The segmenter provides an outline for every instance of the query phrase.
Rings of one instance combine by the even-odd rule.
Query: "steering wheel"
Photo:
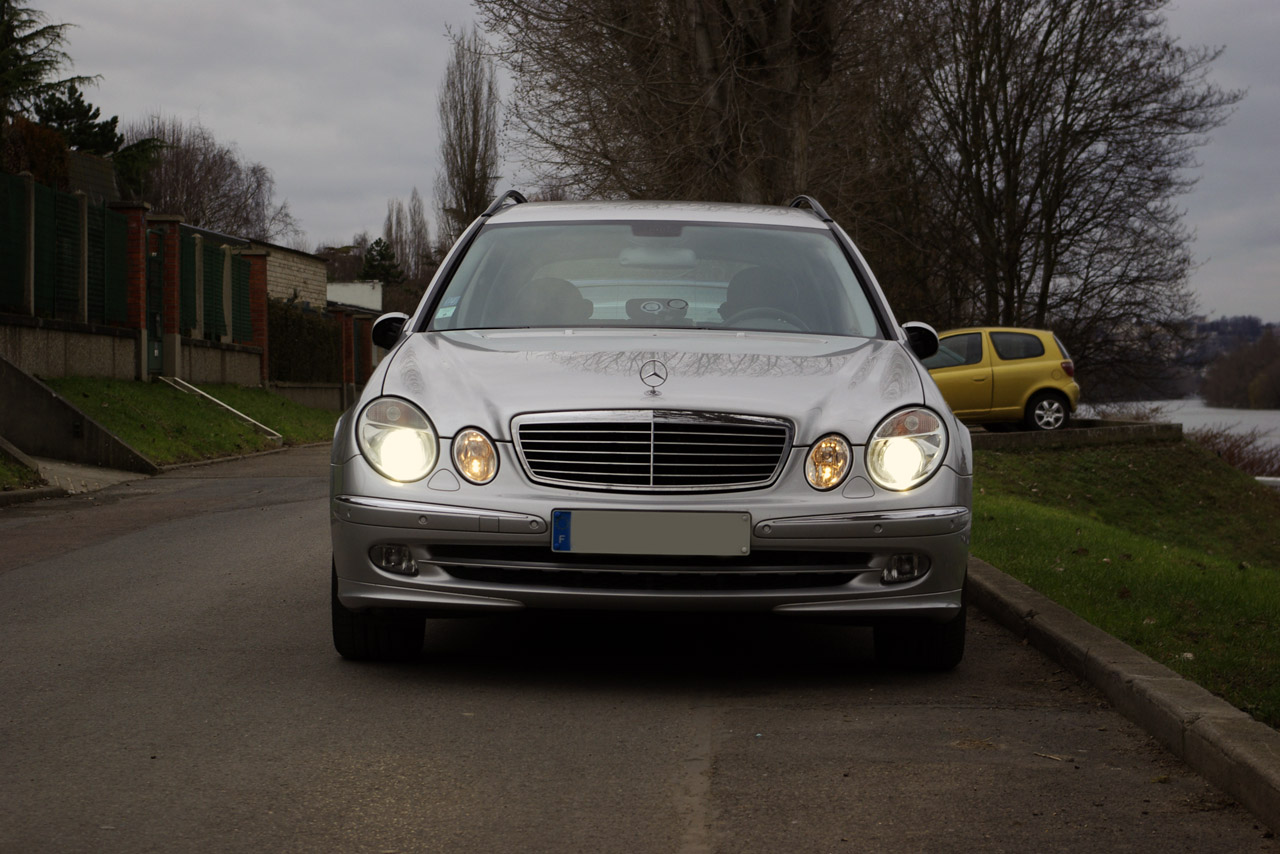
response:
[[[794,314],[778,308],[767,306],[762,306],[745,309],[724,320],[724,326],[729,327],[737,326],[743,321],[765,318],[779,320],[799,331],[808,332],[810,326]]]

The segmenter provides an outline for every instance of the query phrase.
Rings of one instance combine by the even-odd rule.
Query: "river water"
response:
[[[1220,408],[1206,406],[1198,397],[1178,400],[1156,401],[1128,404],[1138,411],[1155,411],[1154,421],[1181,423],[1186,431],[1207,427],[1222,427],[1232,432],[1246,433],[1256,428],[1262,436],[1262,440],[1274,445],[1280,445],[1280,410],[1273,409],[1263,410]]]

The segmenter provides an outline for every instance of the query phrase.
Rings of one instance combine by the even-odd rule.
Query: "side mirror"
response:
[[[939,337],[935,330],[929,325],[922,322],[910,321],[902,324],[902,329],[906,333],[908,345],[917,358],[923,360],[937,353],[939,346]]]
[[[394,312],[381,315],[374,323],[371,332],[371,337],[374,344],[384,349],[392,349],[399,340],[404,327],[409,318],[405,313]]]

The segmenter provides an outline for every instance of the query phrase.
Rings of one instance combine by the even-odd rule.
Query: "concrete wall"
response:
[[[345,407],[342,384],[296,383],[271,382],[270,390],[304,406],[341,412]]]
[[[140,331],[14,315],[2,315],[0,319],[0,355],[21,371],[39,377],[89,376],[125,380],[138,380]],[[259,387],[263,385],[263,364],[265,357],[260,348],[166,336],[165,347],[181,341],[181,367],[178,375],[192,383],[215,383]]]
[[[0,358],[0,399],[5,402],[0,408],[0,434],[27,455],[150,474],[158,472],[156,465],[115,437],[47,386],[25,373],[6,359]]]
[[[0,355],[24,372],[43,377],[88,376],[127,380],[137,379],[140,361],[138,331],[119,328],[24,316],[4,315],[0,320]]]
[[[1181,441],[1183,437],[1182,425],[1173,423],[1132,422],[1092,419],[1073,419],[1071,428],[1052,431],[1027,431],[1004,433],[991,433],[980,431],[970,433],[974,450],[1039,450],[1053,448],[1105,445],[1129,442],[1158,442]]]
[[[325,263],[318,257],[274,246],[266,246],[269,252],[266,262],[268,297],[287,300],[296,294],[299,303],[307,303],[314,308],[323,309],[327,303],[327,279]],[[255,249],[261,245],[254,243]]]
[[[372,313],[376,316],[382,314],[383,302],[383,284],[379,281],[353,281],[349,282],[331,282],[327,284],[328,302],[350,307],[364,309]]]
[[[230,384],[257,387],[262,385],[262,363],[263,355],[258,348],[236,345],[218,344],[201,340],[183,338],[182,343],[182,367],[179,376],[188,382],[195,384]]]

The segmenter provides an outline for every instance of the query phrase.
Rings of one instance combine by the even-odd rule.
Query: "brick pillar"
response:
[[[112,203],[111,208],[126,217],[126,271],[127,287],[125,327],[140,330],[136,364],[136,378],[145,380],[148,376],[147,359],[148,348],[146,318],[146,304],[147,212],[151,206],[143,202]]]
[[[205,340],[205,289],[204,266],[204,236],[198,233],[194,237],[194,268],[193,272],[194,284],[194,297],[196,310],[195,317],[195,328],[193,332],[193,338]]]
[[[364,378],[366,384],[372,371],[372,355],[371,324],[374,319],[371,315],[364,315],[359,318],[362,322],[359,327],[359,333],[356,337],[355,345],[359,368],[358,375]]]
[[[269,355],[267,272],[267,257],[270,253],[263,250],[241,251],[239,256],[250,261],[249,281],[250,285],[250,308],[252,327],[252,344],[261,349],[261,378],[263,387],[268,389],[270,380]]]
[[[333,311],[334,316],[338,319],[341,332],[342,378],[342,391],[344,408],[352,403],[355,399],[355,364],[353,316],[349,313],[341,311]]]

